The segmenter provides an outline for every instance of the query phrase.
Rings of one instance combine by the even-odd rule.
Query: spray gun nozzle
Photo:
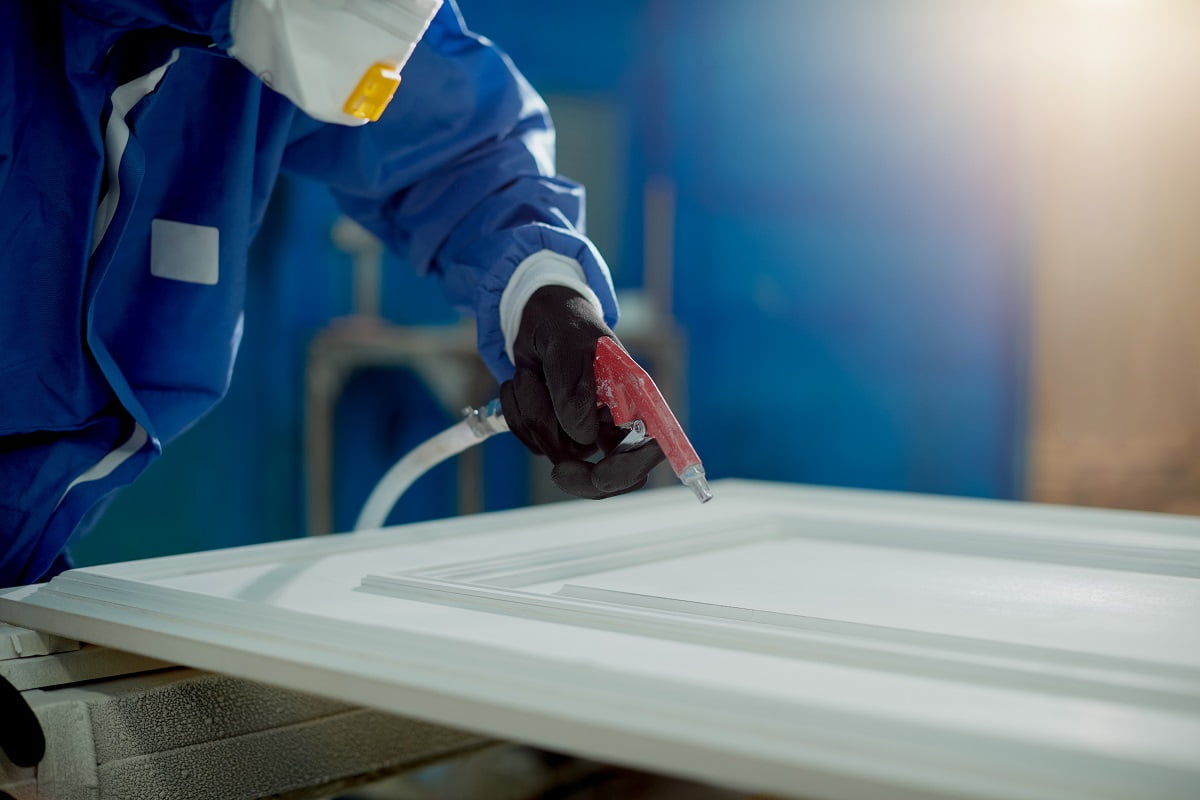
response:
[[[712,499],[713,496],[705,476],[704,468],[699,464],[695,464],[685,469],[679,476],[680,480],[687,486],[692,489],[697,498],[701,503],[705,503]]]

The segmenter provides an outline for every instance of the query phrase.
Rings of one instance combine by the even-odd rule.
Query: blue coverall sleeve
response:
[[[500,297],[513,271],[527,257],[544,249],[576,259],[601,303],[607,324],[616,325],[617,307],[608,267],[583,233],[583,188],[554,173],[554,133],[546,105],[506,56],[485,39],[467,31],[452,2],[445,3],[402,72],[402,83],[381,120],[355,129],[319,123],[299,114],[283,164],[284,170],[323,181],[331,187],[343,211],[377,235],[419,272],[439,272],[451,303],[476,317],[480,354],[498,380],[510,378],[514,369],[505,352],[499,316]]]

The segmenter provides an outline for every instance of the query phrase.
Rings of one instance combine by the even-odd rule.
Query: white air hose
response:
[[[499,400],[493,400],[485,407],[464,409],[465,419],[431,438],[408,453],[389,469],[371,492],[354,526],[354,530],[374,529],[382,527],[391,511],[405,491],[419,478],[433,467],[497,433],[509,430],[501,411]]]

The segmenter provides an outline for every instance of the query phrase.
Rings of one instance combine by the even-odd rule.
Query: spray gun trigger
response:
[[[647,443],[652,437],[648,436],[645,423],[640,419],[635,419],[618,427],[628,432],[625,437],[618,445],[613,452],[619,453],[629,451],[637,448]]]

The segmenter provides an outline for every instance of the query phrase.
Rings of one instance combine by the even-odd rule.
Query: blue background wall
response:
[[[641,185],[652,175],[670,176],[677,190],[675,311],[689,339],[690,432],[713,478],[731,476],[978,496],[1014,497],[1022,484],[1027,312],[1020,163],[1002,99],[989,97],[961,57],[956,37],[933,23],[943,4],[700,0],[578,2],[461,0],[469,26],[501,43],[534,84],[550,96],[578,97],[610,107],[617,121],[616,236],[610,248],[619,288],[641,284]],[[230,397],[116,500],[98,529],[73,549],[84,564],[283,538],[304,530],[300,438],[303,348],[321,324],[350,310],[349,262],[328,240],[336,209],[321,187],[291,180],[283,185],[253,254],[245,338]],[[340,407],[338,522],[346,528],[370,485],[389,460],[450,421],[411,376],[389,372],[360,377]],[[394,262],[386,280],[386,315],[407,325],[453,321],[434,285]],[[398,521],[450,515],[454,508],[450,471],[426,479],[392,518]],[[488,454],[503,484],[489,492],[489,508],[524,503],[523,488],[511,478],[521,453],[508,441]]]

